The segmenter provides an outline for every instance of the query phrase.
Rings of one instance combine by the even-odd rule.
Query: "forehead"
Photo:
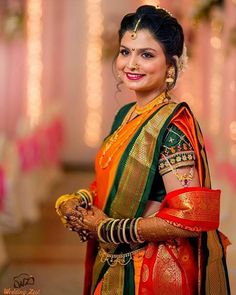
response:
[[[134,39],[131,38],[131,33],[132,35],[133,31],[126,31],[124,35],[121,40],[121,44],[119,45],[123,45],[130,48],[152,48],[156,50],[161,50],[162,52],[162,48],[160,42],[158,42],[148,30],[144,29],[140,30],[139,29],[136,33],[136,38]]]

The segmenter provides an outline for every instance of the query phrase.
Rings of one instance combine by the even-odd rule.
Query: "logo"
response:
[[[33,287],[35,283],[35,279],[33,276],[26,273],[22,273],[18,275],[13,277],[13,289],[11,288],[4,288],[3,293],[5,295],[40,295],[40,289],[33,288],[32,285]]]
[[[34,277],[33,276],[26,273],[22,273],[18,275],[13,278],[14,288],[19,288],[24,287],[30,285],[34,285],[35,281]]]

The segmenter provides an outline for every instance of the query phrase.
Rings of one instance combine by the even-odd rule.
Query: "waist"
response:
[[[127,251],[121,250],[117,252],[114,250],[107,249],[107,247],[104,247],[100,246],[99,249],[98,254],[102,263],[106,263],[110,266],[114,266],[118,264],[125,265],[126,265],[132,260],[133,260],[134,255],[146,249],[146,243],[142,244],[139,244],[133,245],[132,246],[129,251],[128,249]]]

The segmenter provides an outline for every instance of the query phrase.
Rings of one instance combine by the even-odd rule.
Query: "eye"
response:
[[[126,56],[130,53],[129,52],[127,49],[121,49],[120,52],[121,55]]]
[[[145,52],[141,55],[146,59],[152,58],[155,56],[153,54],[148,52]]]

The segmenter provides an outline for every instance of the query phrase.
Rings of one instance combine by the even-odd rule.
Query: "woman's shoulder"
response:
[[[184,107],[183,108],[185,107],[189,109],[190,109],[190,107],[187,101],[183,100],[183,101],[174,100],[176,101],[173,101],[173,103],[180,107]]]
[[[187,101],[172,101],[172,102],[176,107],[175,106],[175,111],[173,112],[182,113],[187,113],[189,116],[194,117],[194,114],[191,107],[190,106]]]

